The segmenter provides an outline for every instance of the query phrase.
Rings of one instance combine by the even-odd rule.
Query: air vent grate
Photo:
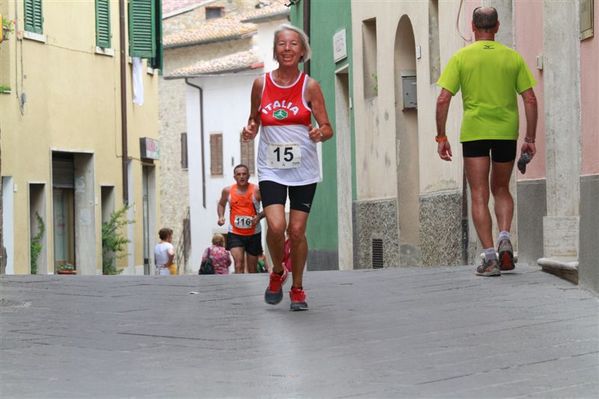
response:
[[[381,239],[372,239],[372,267],[376,269],[377,268],[383,268],[383,240]]]

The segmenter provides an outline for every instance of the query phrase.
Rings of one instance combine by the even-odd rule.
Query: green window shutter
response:
[[[111,37],[110,14],[110,5],[109,0],[95,0],[96,12],[96,45],[101,48],[111,48]]]
[[[24,0],[24,7],[25,30],[31,32],[42,34],[43,32],[42,0]]]
[[[156,4],[155,0],[129,0],[129,54],[131,57],[152,58],[156,56],[156,28],[155,23],[156,19]]]
[[[150,59],[150,66],[155,69],[159,69],[161,75],[163,68],[163,56],[162,33],[162,0],[155,0],[156,13],[155,18],[155,31],[156,33],[155,38],[156,48],[156,52],[154,57]]]

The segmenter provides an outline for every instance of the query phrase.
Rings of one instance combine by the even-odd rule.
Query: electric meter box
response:
[[[402,85],[403,101],[403,109],[417,109],[417,90],[416,75],[413,73],[402,73],[401,76]]]

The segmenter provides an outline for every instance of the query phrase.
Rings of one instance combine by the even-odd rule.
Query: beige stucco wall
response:
[[[18,32],[0,47],[9,46],[12,63],[10,74],[11,95],[0,95],[2,139],[2,175],[13,177],[16,187],[14,194],[15,254],[15,274],[29,273],[29,183],[45,183],[47,254],[49,266],[53,264],[52,219],[52,180],[51,176],[52,150],[89,153],[94,157],[94,176],[96,248],[96,269],[101,274],[101,232],[100,185],[111,185],[115,187],[115,209],[122,205],[121,150],[121,127],[118,38],[118,2],[111,1],[111,19],[113,56],[96,54],[95,41],[95,11],[93,2],[43,2],[44,32],[45,43],[27,38],[17,40],[23,33],[23,1],[18,1]],[[141,171],[139,137],[158,137],[158,122],[157,75],[143,74],[145,96],[143,107],[132,104],[131,63],[127,67],[128,140],[129,154],[133,162],[135,195],[130,200],[135,206],[136,223],[132,240],[135,244],[135,264],[142,264],[141,227]],[[16,96],[26,99],[21,113]],[[16,11],[11,4],[11,15]]]
[[[370,100],[364,100],[363,66],[361,62],[354,63],[354,111],[355,115],[357,192],[358,200],[395,197],[397,193],[396,152],[396,132],[395,103],[402,100],[395,98],[394,52],[396,47],[395,36],[400,19],[404,15],[409,16],[414,32],[415,45],[420,47],[421,57],[416,60],[418,95],[418,142],[420,162],[420,193],[459,189],[462,183],[461,170],[461,161],[458,156],[449,164],[438,159],[434,137],[436,133],[435,120],[435,103],[439,91],[436,85],[430,81],[429,55],[428,2],[376,2],[352,1],[353,55],[356,60],[363,59],[362,25],[363,21],[375,18],[377,27],[377,61],[378,95]],[[455,19],[459,2],[439,2],[441,66],[445,64],[454,51],[463,46],[464,42],[456,32]],[[460,111],[452,108],[447,125],[447,131],[454,149],[459,150],[457,139],[459,130]],[[461,100],[456,97],[454,103]]]

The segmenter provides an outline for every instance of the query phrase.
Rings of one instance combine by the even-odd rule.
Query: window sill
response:
[[[46,35],[27,31],[23,31],[23,38],[26,39],[42,43],[44,43],[44,45],[47,41],[47,39]]]
[[[95,51],[96,54],[105,56],[114,57],[115,52],[113,48],[105,48],[97,47],[96,46]]]

